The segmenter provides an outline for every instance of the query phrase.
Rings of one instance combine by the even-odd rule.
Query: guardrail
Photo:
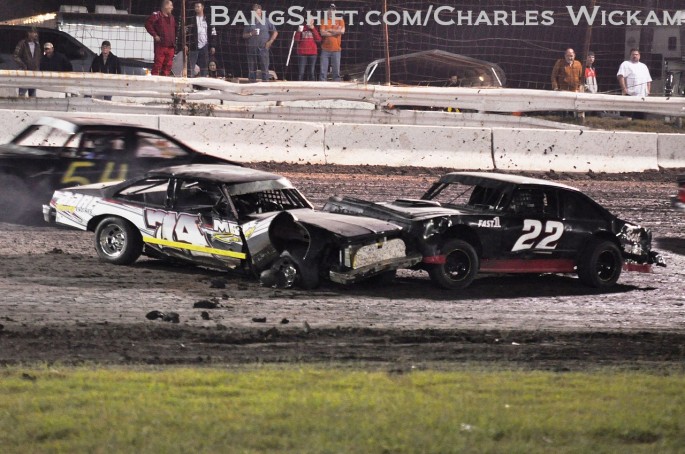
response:
[[[120,96],[171,99],[177,96],[188,101],[221,100],[237,102],[346,100],[369,103],[379,106],[404,106],[446,108],[450,107],[485,112],[590,111],[637,111],[668,116],[685,116],[685,98],[679,97],[635,97],[582,93],[544,91],[540,90],[436,87],[403,87],[368,85],[351,82],[279,82],[244,84],[209,78],[177,78],[154,76],[133,76],[87,73],[67,73],[2,70],[0,74],[0,88],[33,87],[48,91],[92,96],[115,95]]]

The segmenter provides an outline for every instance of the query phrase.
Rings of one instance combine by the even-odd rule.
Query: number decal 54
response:
[[[544,249],[551,250],[555,249],[564,231],[564,227],[563,223],[556,221],[548,221],[544,223],[544,230],[542,221],[531,219],[525,219],[523,225],[523,235],[521,235],[512,248],[512,252],[529,249]]]

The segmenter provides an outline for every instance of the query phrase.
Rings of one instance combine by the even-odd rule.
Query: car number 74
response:
[[[544,230],[542,221],[532,219],[525,219],[523,225],[522,234],[512,248],[512,252],[529,249],[546,249],[551,250],[555,249],[564,231],[564,224],[558,221],[548,221],[544,223]]]

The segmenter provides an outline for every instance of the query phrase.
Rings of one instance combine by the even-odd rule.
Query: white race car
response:
[[[315,211],[308,200],[283,176],[232,165],[183,165],[151,171],[143,177],[116,183],[101,183],[56,190],[49,205],[42,206],[45,221],[95,232],[95,248],[100,258],[110,263],[123,265],[132,264],[142,254],[158,258],[181,259],[192,263],[216,268],[236,270],[261,277],[262,283],[270,286],[311,288],[317,286],[322,278],[346,284],[377,276],[391,276],[399,268],[409,267],[421,260],[421,254],[407,252],[399,226],[382,220]]]

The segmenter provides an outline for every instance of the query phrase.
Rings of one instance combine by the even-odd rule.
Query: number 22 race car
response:
[[[142,254],[158,258],[169,258],[220,269],[234,270],[261,277],[262,283],[269,286],[314,288],[323,277],[337,283],[348,284],[376,276],[394,274],[397,268],[411,266],[422,260],[419,253],[408,254],[398,226],[378,219],[354,217],[312,210],[312,205],[288,180],[278,175],[232,165],[195,164],[165,168],[148,172],[145,176],[121,182],[92,184],[55,191],[50,204],[42,206],[45,221],[95,232],[95,248],[100,258],[110,263],[123,265],[132,264]]]
[[[661,256],[651,249],[651,231],[618,218],[577,189],[544,180],[504,174],[477,172],[455,172],[443,176],[418,200],[399,199],[393,202],[371,202],[348,197],[331,197],[323,211],[373,217],[403,226],[408,247],[420,251],[424,259],[419,267],[425,269],[436,284],[448,289],[461,289],[467,287],[478,273],[576,273],[582,282],[595,288],[606,288],[616,284],[623,268],[639,271],[648,271],[652,264],[666,266]]]

